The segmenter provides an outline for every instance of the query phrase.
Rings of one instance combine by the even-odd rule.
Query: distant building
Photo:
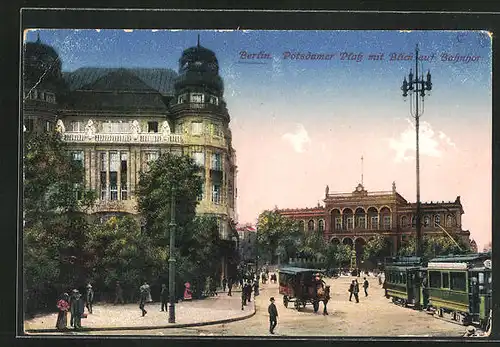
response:
[[[415,220],[416,204],[409,202],[397,192],[395,182],[391,191],[380,191],[368,192],[361,183],[351,193],[330,193],[328,186],[326,187],[324,205],[311,208],[281,209],[277,211],[282,215],[300,221],[303,229],[307,231],[321,231],[328,242],[346,244],[354,247],[359,255],[367,241],[377,235],[384,235],[389,241],[392,254],[396,254],[398,250],[408,237],[416,234]],[[421,203],[422,223],[422,231],[424,235],[444,235],[443,231],[439,226],[443,227],[451,234],[458,235],[465,243],[469,243],[470,232],[462,229],[461,217],[464,212],[459,196],[453,201],[429,202]]]

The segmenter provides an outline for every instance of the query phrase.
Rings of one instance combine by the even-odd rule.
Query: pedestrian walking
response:
[[[380,272],[377,277],[378,277],[378,281],[379,285],[382,285],[382,276]]]
[[[92,310],[94,298],[94,292],[90,283],[88,283],[86,289],[86,295],[85,297],[86,307],[89,313],[92,314]]]
[[[168,293],[167,288],[165,284],[162,284],[161,292],[160,295],[161,307],[161,311],[165,311],[167,307],[168,295]]]
[[[259,281],[257,281],[259,280],[255,281],[253,286],[254,292],[254,297],[258,296],[259,294]]]
[[[70,299],[70,310],[71,316],[70,320],[71,326],[72,326],[76,329],[82,328],[81,327],[81,320],[83,313],[84,315],[84,310],[85,306],[80,293],[77,289],[73,289],[71,298]]]
[[[116,282],[115,295],[115,299],[114,304],[117,304],[119,301],[122,305],[124,303],[123,296],[123,290],[121,286],[119,281]]]
[[[369,283],[367,279],[365,278],[367,277],[364,277],[364,281],[363,286],[365,294],[365,297],[369,296],[368,295],[367,290],[369,286]]]
[[[224,292],[226,291],[226,286],[228,282],[225,276],[224,276],[222,280],[223,293]]]
[[[244,310],[244,306],[246,306],[246,302],[247,298],[246,292],[243,290],[242,289],[241,296],[241,309]]]
[[[70,310],[69,300],[69,296],[67,293],[63,293],[65,294],[62,294],[60,299],[57,303],[57,307],[59,311],[56,323],[56,328],[59,330],[66,330],[67,328],[67,315],[69,308]]]
[[[277,325],[277,320],[278,314],[277,309],[274,303],[275,301],[274,297],[271,297],[270,300],[270,305],[268,306],[268,310],[270,322],[270,328],[269,330],[271,334],[274,334],[274,330]]]
[[[356,303],[359,303],[359,284],[357,280],[355,280],[354,289],[353,291],[355,299],[356,299]]]
[[[252,284],[249,282],[247,282],[247,292],[248,302],[251,302],[252,288]]]
[[[350,292],[349,301],[352,301],[352,297],[354,294],[355,280],[351,280],[353,281],[351,283],[348,291]]]
[[[140,300],[139,309],[140,307],[142,313],[142,317],[144,317],[147,313],[147,311],[145,309],[145,305],[150,295],[150,287],[147,283],[146,280],[143,285],[139,287],[140,293]]]
[[[232,296],[232,291],[233,281],[231,277],[228,280],[228,296]]]

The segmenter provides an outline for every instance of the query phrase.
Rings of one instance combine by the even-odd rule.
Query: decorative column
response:
[[[106,155],[106,157],[105,155],[107,165],[106,170],[106,199],[104,200],[110,200],[110,174],[109,176],[110,168],[110,154],[108,149],[106,152],[105,150]]]

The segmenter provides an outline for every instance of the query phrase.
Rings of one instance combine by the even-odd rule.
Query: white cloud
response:
[[[419,141],[420,156],[441,157],[443,153],[443,144],[456,148],[455,143],[444,132],[438,131],[437,137],[429,122],[420,122]],[[406,129],[399,135],[399,138],[389,138],[389,147],[396,151],[395,161],[398,162],[413,160],[416,146],[416,132],[414,123],[409,119],[407,119],[408,125]]]
[[[312,141],[311,140],[306,130],[302,124],[297,124],[295,133],[287,133],[281,136],[284,140],[289,142],[297,153],[303,153],[305,150],[304,145],[309,143]]]

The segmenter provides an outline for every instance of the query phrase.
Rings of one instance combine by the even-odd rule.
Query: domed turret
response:
[[[179,75],[175,82],[175,90],[177,94],[188,92],[208,92],[220,97],[223,93],[223,82],[218,73],[219,69],[218,61],[214,52],[200,45],[198,37],[198,42],[197,46],[189,48],[183,51],[181,58],[179,60]]]
[[[25,92],[29,91],[36,86],[36,89],[41,90],[45,90],[57,93],[57,92],[61,92],[64,87],[64,81],[62,77],[62,66],[60,58],[55,49],[48,45],[41,43],[39,36],[37,42],[28,42],[24,44],[24,60],[23,83]]]

